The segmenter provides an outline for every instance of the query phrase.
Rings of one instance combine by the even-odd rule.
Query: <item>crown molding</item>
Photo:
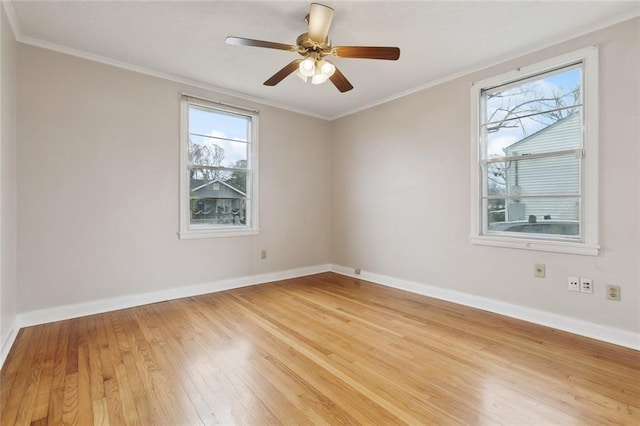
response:
[[[396,94],[361,106],[333,116],[325,116],[309,111],[292,107],[288,105],[274,102],[243,93],[230,90],[180,76],[162,72],[101,56],[38,39],[25,36],[22,33],[11,1],[2,1],[5,10],[16,41],[33,46],[109,65],[154,77],[230,96],[247,101],[277,108],[327,121],[331,121],[369,109],[462,77],[527,55],[558,44],[562,43],[640,16],[640,4],[637,9],[597,23],[584,28],[578,32],[560,39],[546,42],[516,54],[505,55],[487,62],[478,66],[469,68],[450,74]]]
[[[263,98],[255,97],[249,95],[241,92],[234,91],[177,75],[162,72],[120,61],[68,47],[29,37],[21,36],[15,38],[21,43],[40,48],[100,63],[146,75],[205,90],[232,97],[249,102],[277,108],[304,115],[329,121],[329,117],[324,116],[308,111],[291,107],[291,106],[270,101]]]
[[[21,33],[19,25],[12,3],[9,1],[2,0],[2,5],[3,7],[12,32],[15,39],[17,40]]]
[[[463,77],[534,53],[586,35],[638,17],[640,16],[640,3],[637,10],[626,13],[607,20],[601,21],[594,25],[585,27],[580,31],[571,35],[558,39],[537,45],[526,50],[501,56],[486,63],[459,71],[425,83],[419,86],[406,90],[394,95],[369,103],[335,116],[329,118],[330,121],[345,117],[413,94]]]

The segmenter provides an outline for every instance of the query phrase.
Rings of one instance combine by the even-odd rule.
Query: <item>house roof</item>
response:
[[[216,179],[211,181],[206,182],[202,181],[203,183],[191,189],[191,192],[194,193],[201,192],[206,189],[210,189],[214,183],[222,184],[226,188],[229,190],[236,193],[242,197],[246,197],[246,193],[245,193],[221,180]],[[195,179],[191,182],[196,181]]]

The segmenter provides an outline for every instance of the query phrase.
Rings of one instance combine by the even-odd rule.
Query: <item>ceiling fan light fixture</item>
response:
[[[311,83],[315,85],[321,84],[327,81],[329,77],[329,76],[326,75],[320,72],[318,72],[312,76],[311,79]]]
[[[300,62],[299,67],[299,71],[302,76],[306,77],[310,77],[314,75],[316,71],[316,66],[314,58],[308,57],[306,58]]]
[[[335,72],[336,68],[331,62],[324,60],[320,60],[317,66],[319,69],[321,74],[327,77],[328,78],[332,76]]]

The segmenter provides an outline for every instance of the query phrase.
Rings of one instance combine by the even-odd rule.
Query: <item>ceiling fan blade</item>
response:
[[[334,9],[324,5],[316,3],[311,3],[308,21],[309,27],[308,34],[310,39],[319,43],[324,43],[327,37],[334,13]]]
[[[346,92],[354,88],[351,84],[340,70],[336,68],[334,73],[330,78],[331,81],[341,93]]]
[[[263,83],[264,85],[269,86],[274,86],[276,85],[289,75],[296,71],[302,59],[296,59],[284,67]]]
[[[227,36],[225,40],[226,44],[233,45],[247,46],[267,48],[282,50],[293,51],[297,51],[297,46],[274,42],[258,40],[244,38],[231,36]]]
[[[399,59],[400,53],[400,49],[397,47],[385,47],[363,46],[339,46],[332,49],[332,53],[335,57],[344,58],[357,58],[372,59],[395,60]]]

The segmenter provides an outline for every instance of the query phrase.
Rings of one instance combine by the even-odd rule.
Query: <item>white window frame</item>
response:
[[[181,100],[180,111],[180,192],[179,206],[180,214],[180,229],[178,234],[180,239],[194,239],[247,236],[259,234],[258,221],[258,115],[258,111],[235,106],[184,94]],[[207,226],[199,225],[195,226],[190,224],[190,190],[189,167],[189,104],[226,113],[249,117],[251,121],[250,136],[250,151],[248,155],[247,197],[249,201],[247,207],[247,225],[215,225]]]
[[[599,252],[599,210],[598,206],[599,182],[598,168],[599,144],[598,110],[599,106],[598,89],[598,46],[594,45],[589,47],[473,83],[471,87],[471,224],[470,240],[472,244],[479,245],[596,256]],[[483,233],[482,186],[482,143],[480,123],[482,110],[481,99],[483,89],[495,87],[554,70],[578,62],[583,62],[583,143],[581,215],[580,216],[581,238],[575,240],[545,235],[541,236]]]

